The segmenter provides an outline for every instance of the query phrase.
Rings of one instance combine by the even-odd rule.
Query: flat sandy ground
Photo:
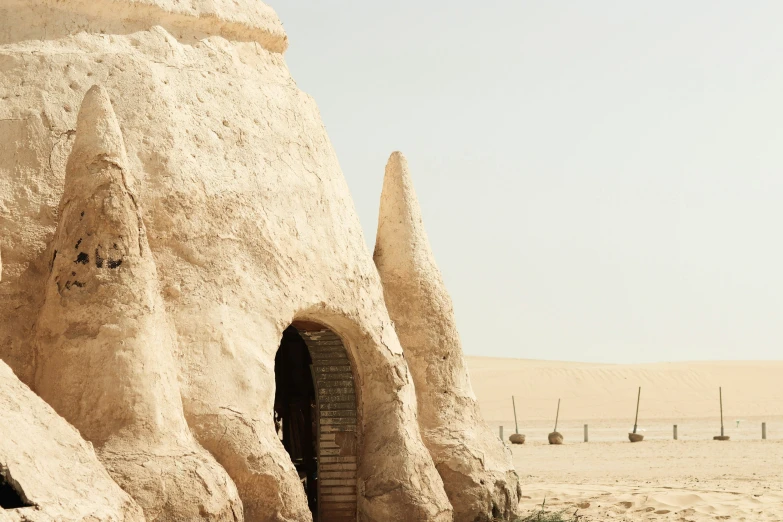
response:
[[[589,516],[588,520],[630,520],[695,521],[718,520],[783,521],[783,441],[676,441],[653,440],[634,444],[627,442],[606,442],[572,443],[554,447],[539,441],[513,448],[515,465],[523,482],[523,508],[532,510],[544,501],[555,510],[565,509]]]
[[[654,365],[597,365],[468,357],[474,387],[486,419],[495,430],[503,424],[505,439],[515,430],[510,396],[516,395],[520,433],[527,435],[526,445],[512,447],[516,467],[523,483],[523,509],[532,510],[544,501],[554,510],[566,509],[586,515],[589,521],[616,520],[706,521],[713,520],[783,521],[783,362],[733,363],[685,363]],[[632,429],[637,386],[642,385],[639,429],[646,439],[633,445],[627,439],[627,432]],[[558,395],[562,400],[558,430],[566,437],[564,446],[549,446],[545,437],[553,428]],[[724,386],[724,430],[732,439],[725,443],[711,440],[720,430],[717,386]],[[761,441],[761,422],[767,422],[767,440]],[[589,443],[583,443],[583,424],[589,425]],[[678,424],[679,441],[672,440],[672,424]]]

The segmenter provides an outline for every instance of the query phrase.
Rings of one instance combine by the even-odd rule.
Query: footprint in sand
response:
[[[590,502],[582,502],[580,503],[575,505],[579,508],[582,509],[586,509],[590,508],[591,504]]]
[[[625,502],[620,502],[615,505],[620,506],[626,509],[630,509],[633,505],[632,502],[624,501]]]
[[[663,509],[655,511],[655,514],[666,514],[670,513],[670,510]]]

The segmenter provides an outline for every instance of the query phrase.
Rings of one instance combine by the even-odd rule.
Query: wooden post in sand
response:
[[[505,440],[504,439],[503,434],[503,425],[499,426],[499,436],[501,441]]]
[[[762,422],[762,440],[766,440],[767,436],[766,427],[766,422]]]
[[[629,440],[632,442],[638,442],[643,440],[643,435],[637,434],[638,418],[640,401],[641,387],[639,387],[638,391],[637,400],[637,404],[633,432],[629,434]]]
[[[678,440],[678,427],[675,423],[675,425],[673,425],[673,438],[674,440]]]
[[[584,442],[587,443],[588,441],[588,426],[586,423],[584,426]]]
[[[517,415],[515,405],[515,399],[512,395],[512,404],[514,413],[515,423],[515,433],[510,436],[509,439],[512,444],[524,444],[525,440],[525,436],[523,434],[519,434],[518,428]]]
[[[723,415],[722,402],[722,387],[719,387],[720,412],[721,418],[721,436],[714,436],[714,440],[724,441],[728,441],[731,437],[725,436],[724,429]]]
[[[641,387],[639,387],[638,392],[637,400],[637,404],[634,424],[633,433],[637,433],[638,418],[640,399]]]
[[[549,443],[556,445],[562,444],[563,440],[563,435],[557,432],[557,428],[559,417],[560,399],[558,399],[558,403],[555,424],[554,431],[548,435],[548,439]]]

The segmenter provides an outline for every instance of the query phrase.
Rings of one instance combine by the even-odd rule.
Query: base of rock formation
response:
[[[0,510],[0,521],[42,521],[75,522],[90,521],[113,522],[144,522],[143,510],[112,479],[96,456],[91,445],[83,440],[78,431],[57,414],[54,410],[17,378],[8,366],[0,360],[0,465],[1,483],[5,482],[24,505],[16,509]]]

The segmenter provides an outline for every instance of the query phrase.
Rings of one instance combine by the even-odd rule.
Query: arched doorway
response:
[[[357,399],[351,363],[342,340],[332,331],[317,323],[296,321],[285,330],[275,360],[276,393],[275,400],[275,419],[282,442],[298,471],[316,522],[354,522],[357,517],[357,475],[358,453],[357,420]]]

